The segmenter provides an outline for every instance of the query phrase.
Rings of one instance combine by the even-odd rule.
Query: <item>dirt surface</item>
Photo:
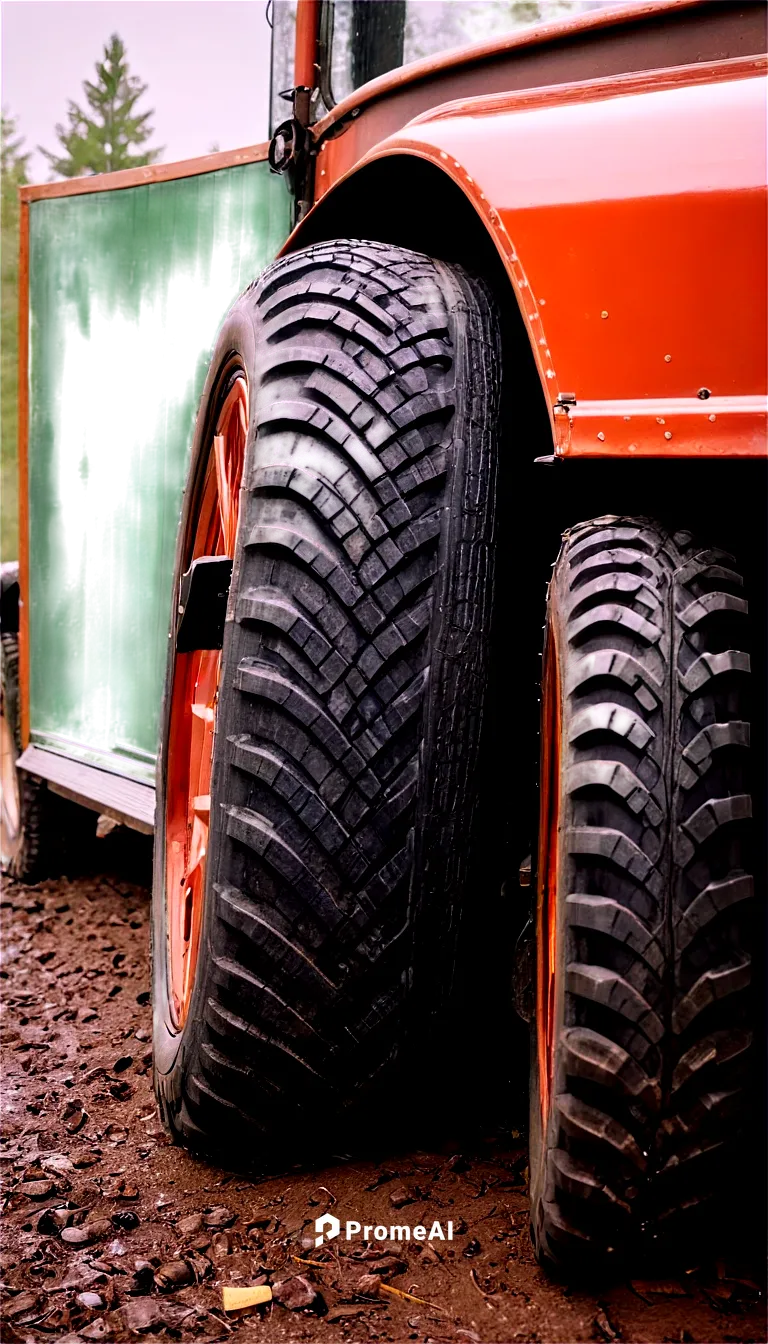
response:
[[[476,1344],[480,1341],[635,1341],[639,1344],[766,1340],[764,1297],[756,1280],[758,1254],[716,1261],[691,1273],[583,1291],[552,1283],[535,1264],[529,1240],[525,1145],[521,1135],[492,1136],[465,1149],[442,1143],[433,1150],[335,1163],[322,1170],[297,1169],[257,1183],[209,1166],[169,1144],[158,1120],[152,1093],[148,960],[149,904],[146,850],[137,849],[118,871],[27,886],[4,883],[2,908],[3,1220],[1,1334],[2,1341],[176,1339],[391,1341]],[[327,1212],[373,1226],[453,1224],[454,1241],[334,1241],[317,1251],[313,1220]],[[222,1311],[222,1286],[271,1285],[277,1300],[239,1316]],[[116,851],[109,840],[101,852],[113,863]]]

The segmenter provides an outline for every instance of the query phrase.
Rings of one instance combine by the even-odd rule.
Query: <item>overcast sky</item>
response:
[[[264,0],[2,0],[2,106],[18,119],[18,127],[33,155],[30,161],[30,180],[46,181],[50,177],[47,161],[34,150],[38,144],[56,149],[55,123],[65,122],[68,99],[83,103],[82,80],[93,77],[95,63],[111,33],[118,32],[126,44],[131,71],[149,86],[140,110],[154,107],[152,147],[164,147],[162,160],[171,161],[206,153],[214,143],[225,150],[263,141],[268,136],[269,31]]]

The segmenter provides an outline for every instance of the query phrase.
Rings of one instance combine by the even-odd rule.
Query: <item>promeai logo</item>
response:
[[[315,1227],[316,1233],[315,1246],[319,1247],[323,1245],[324,1241],[328,1241],[339,1236],[341,1226],[339,1219],[330,1214],[326,1214],[315,1220]]]
[[[409,1241],[453,1240],[453,1221],[448,1221],[444,1228],[440,1222],[434,1222],[428,1232],[426,1225],[417,1225],[412,1228],[407,1225],[366,1225],[356,1220],[347,1220],[344,1225],[344,1239],[348,1242],[361,1235],[364,1241],[376,1240]],[[342,1231],[342,1224],[338,1218],[330,1214],[326,1214],[315,1220],[315,1246],[320,1247],[326,1242],[340,1236]]]

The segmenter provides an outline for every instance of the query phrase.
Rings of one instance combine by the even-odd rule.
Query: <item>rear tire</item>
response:
[[[179,1033],[169,1027],[163,843],[156,844],[154,963],[156,1088],[165,1120],[176,1137],[236,1164],[269,1162],[290,1144],[295,1155],[332,1140],[338,1151],[352,1114],[390,1119],[396,1107],[395,1078],[431,1041],[450,989],[461,900],[467,877],[489,652],[499,368],[495,314],[487,290],[459,269],[406,250],[376,243],[334,241],[278,260],[238,302],[223,325],[208,386],[211,391],[219,362],[235,353],[248,377],[250,410],[239,524],[223,649],[212,778],[210,846],[201,948],[188,1019]],[[165,747],[159,775],[158,818],[163,816]],[[436,1082],[436,1059],[430,1057],[430,1089]]]
[[[748,619],[741,578],[732,557],[651,521],[606,517],[567,532],[548,593],[543,702],[542,799],[538,885],[538,991],[531,1091],[532,1232],[539,1261],[558,1270],[591,1272],[657,1248],[686,1261],[713,1250],[718,1214],[737,1167],[738,1141],[747,1121],[752,1017],[750,986],[754,885],[750,870]]]
[[[45,782],[15,766],[21,751],[21,732],[18,635],[14,632],[3,632],[0,636],[0,735],[2,739],[2,785],[0,803],[0,857],[3,872],[20,881],[32,883],[47,875],[55,864],[50,844],[57,833],[51,805],[52,800]]]

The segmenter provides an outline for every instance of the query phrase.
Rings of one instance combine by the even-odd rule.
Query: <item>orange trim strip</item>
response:
[[[768,453],[768,410],[765,397],[713,397],[708,400],[678,399],[618,402],[584,402],[566,410],[555,409],[556,453],[564,457],[766,457]]]
[[[29,623],[29,513],[28,468],[29,395],[29,206],[22,196],[20,211],[18,361],[18,466],[19,558],[20,601],[19,612],[19,661],[21,737],[22,750],[29,744],[30,721],[29,704],[30,680]]]
[[[24,186],[20,190],[21,201],[26,202],[129,188],[159,182],[175,180],[238,166],[246,163],[266,161],[268,154],[268,142],[256,145],[180,161],[137,168],[44,184]]]

